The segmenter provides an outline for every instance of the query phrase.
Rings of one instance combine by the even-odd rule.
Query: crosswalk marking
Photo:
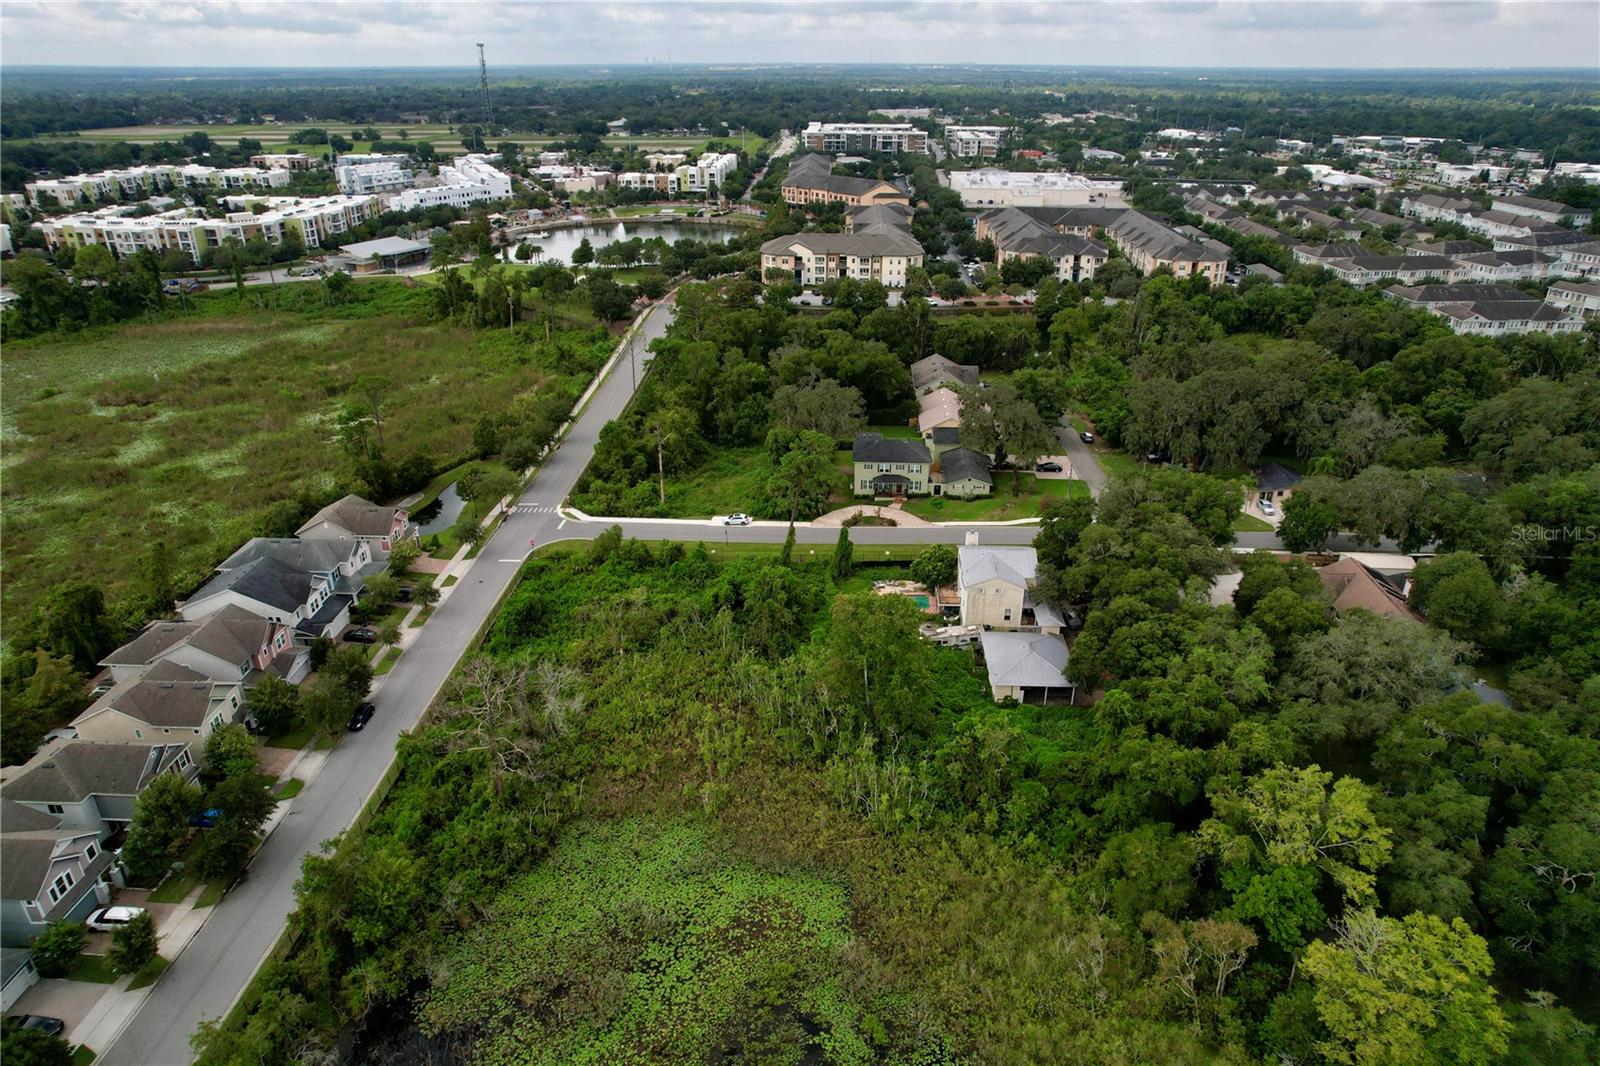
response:
[[[520,503],[512,506],[510,510],[514,513],[528,514],[537,513],[558,513],[559,508],[554,505],[537,503],[527,504]]]

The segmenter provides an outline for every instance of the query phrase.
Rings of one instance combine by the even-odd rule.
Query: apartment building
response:
[[[805,155],[793,161],[781,188],[785,204],[798,206],[821,203],[838,202],[850,207],[889,204],[911,205],[909,195],[893,183],[874,179],[832,174],[833,158],[826,155]]]
[[[631,171],[617,174],[617,184],[619,188],[653,191],[663,196],[674,196],[678,194],[680,187],[678,174],[673,171]]]
[[[1551,285],[1546,294],[1546,303],[1565,311],[1577,314],[1584,318],[1600,316],[1600,283],[1586,282],[1562,281]]]
[[[180,165],[146,165],[25,183],[25,191],[29,203],[38,208],[73,207],[80,204],[121,199],[139,198],[170,189],[196,188],[217,189],[276,188],[286,187],[292,179],[287,169],[266,170],[253,167],[218,168],[195,164]]]
[[[867,152],[924,154],[928,152],[927,133],[908,123],[828,123],[813,121],[802,132],[802,145],[813,152],[840,153],[858,153]]]
[[[1461,280],[1479,282],[1502,282],[1544,279],[1558,261],[1557,255],[1532,249],[1517,250],[1478,252],[1454,257]]]
[[[739,163],[737,153],[709,153],[699,157],[692,163],[678,166],[676,170],[681,187],[685,192],[698,193],[708,193],[720,187],[737,168]]]
[[[444,205],[462,207],[475,203],[509,199],[513,194],[512,178],[493,166],[499,156],[465,155],[449,165],[441,166],[435,184],[409,189],[395,195],[389,205],[389,210],[402,211]]]
[[[1165,266],[1179,279],[1197,275],[1206,277],[1211,285],[1221,285],[1229,258],[1227,254],[1184,237],[1160,221],[1136,211],[1126,211],[1106,228],[1105,232],[1124,255],[1146,277]]]
[[[1110,256],[1104,244],[1085,236],[1062,233],[1038,217],[1016,208],[1000,208],[980,216],[982,235],[996,246],[995,266],[1001,269],[1008,260],[1047,257],[1055,263],[1054,276],[1062,281],[1089,281]]]
[[[409,157],[395,156],[380,161],[351,164],[342,162],[334,168],[334,177],[340,192],[349,195],[371,195],[395,193],[410,187],[414,179],[413,171],[408,167]]]
[[[923,247],[907,232],[889,229],[883,231],[846,233],[800,233],[769,240],[762,245],[761,252],[763,278],[775,269],[792,275],[795,283],[804,287],[814,287],[832,279],[847,277],[860,281],[875,280],[890,288],[903,288],[909,268],[924,263]]]
[[[275,170],[308,171],[314,169],[322,163],[322,157],[293,153],[267,153],[251,156],[250,161],[252,166]]]
[[[1587,227],[1593,221],[1593,210],[1578,208],[1559,202],[1529,196],[1511,195],[1492,198],[1493,209],[1501,212],[1526,217],[1549,224],[1571,225],[1577,228]]]
[[[1389,299],[1425,310],[1443,319],[1455,334],[1474,336],[1500,336],[1533,332],[1562,333],[1574,332],[1582,328],[1582,318],[1570,313],[1568,308],[1552,301],[1542,301],[1510,285],[1452,285],[1392,286],[1383,293]]]
[[[1463,213],[1472,210],[1475,206],[1471,201],[1432,194],[1410,194],[1401,199],[1401,209],[1403,214],[1425,221],[1458,221]]]
[[[950,154],[960,158],[994,159],[998,157],[1005,141],[1010,134],[1011,126],[946,126],[945,131],[945,142]]]
[[[377,197],[337,195],[305,199],[286,197],[228,197],[225,202],[233,209],[222,218],[207,218],[194,209],[183,208],[140,218],[127,217],[109,210],[42,220],[37,227],[51,249],[65,245],[103,244],[119,257],[146,249],[159,252],[168,249],[180,249],[198,261],[206,249],[219,246],[231,238],[244,243],[258,236],[270,243],[280,243],[291,233],[297,234],[307,248],[320,248],[330,237],[346,232],[377,214]],[[258,203],[266,208],[259,214],[251,208]]]
[[[993,169],[956,171],[949,174],[950,188],[959,194],[967,207],[1051,207],[1098,205],[1105,206],[1123,206],[1121,181],[1093,179],[1067,172],[1016,172]]]

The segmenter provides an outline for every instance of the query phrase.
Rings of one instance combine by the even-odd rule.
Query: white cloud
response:
[[[1197,67],[1597,67],[1600,5],[1587,2],[1258,2],[1254,0],[1136,3],[1088,2],[808,2],[735,0],[688,3],[372,2],[262,2],[258,0],[126,0],[117,3],[9,1],[0,5],[0,39],[7,64],[227,66],[468,66],[475,60],[475,41],[486,42],[493,65],[629,64],[670,55],[677,62],[910,62]]]

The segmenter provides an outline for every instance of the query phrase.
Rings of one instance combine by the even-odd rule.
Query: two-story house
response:
[[[72,727],[78,738],[94,741],[132,742],[161,740],[187,736],[201,738],[236,720],[243,705],[243,685],[239,682],[217,682],[175,661],[165,660],[156,663],[134,678],[116,684],[73,721]]]
[[[296,531],[296,536],[303,539],[354,538],[371,542],[378,557],[390,550],[395,542],[407,535],[410,530],[409,516],[406,509],[375,504],[352,493],[322,508]]]
[[[1053,694],[1076,691],[1065,676],[1069,652],[1061,635],[1062,618],[1051,606],[1034,599],[1038,555],[1032,547],[980,547],[972,534],[969,543],[959,547],[957,584],[962,624],[982,626],[981,649],[993,699],[1028,702],[1031,696],[1044,703]]]
[[[862,433],[854,439],[852,450],[853,466],[852,489],[856,496],[901,496],[929,493],[931,460],[927,447],[919,440],[885,438],[879,433]]]
[[[253,538],[217,567],[219,574],[180,606],[180,614],[186,621],[199,621],[231,604],[274,622],[292,626],[296,639],[308,643],[321,635],[337,633],[349,624],[349,609],[364,590],[366,578],[387,568],[385,560],[375,560],[371,541],[349,537],[320,538]]]
[[[132,743],[98,742],[79,739],[56,742],[20,766],[5,768],[0,800],[10,801],[57,819],[62,827],[95,831],[103,839],[131,822],[136,796],[161,773],[172,773],[189,780],[198,774],[198,765],[187,738],[177,738],[165,743]]]
[[[147,668],[159,662],[174,662],[218,682],[241,682],[248,685],[263,674],[272,674],[296,684],[309,673],[309,653],[305,647],[294,642],[291,625],[272,621],[239,606],[229,604],[197,622],[164,620],[150,623],[136,638],[109,654],[99,665],[109,667],[113,681],[118,683],[142,676]]]
[[[59,827],[59,819],[7,801],[0,805],[5,832],[0,837],[0,942],[7,948],[24,947],[52,921],[84,919],[109,896],[108,888],[97,895],[95,886],[108,875],[113,857],[94,830]]]

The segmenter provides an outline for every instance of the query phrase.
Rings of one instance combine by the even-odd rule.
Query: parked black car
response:
[[[377,632],[370,628],[357,628],[347,631],[343,636],[343,640],[347,642],[371,645],[377,642]]]
[[[38,1030],[52,1036],[59,1036],[65,1029],[65,1023],[60,1019],[46,1016],[28,1015],[15,1015],[6,1020],[19,1028]]]
[[[360,703],[348,722],[348,731],[360,731],[371,719],[375,712],[375,706],[369,702]]]
[[[1053,461],[1042,462],[1037,463],[1035,469],[1039,472],[1057,473],[1062,472],[1063,468],[1061,464]]]

